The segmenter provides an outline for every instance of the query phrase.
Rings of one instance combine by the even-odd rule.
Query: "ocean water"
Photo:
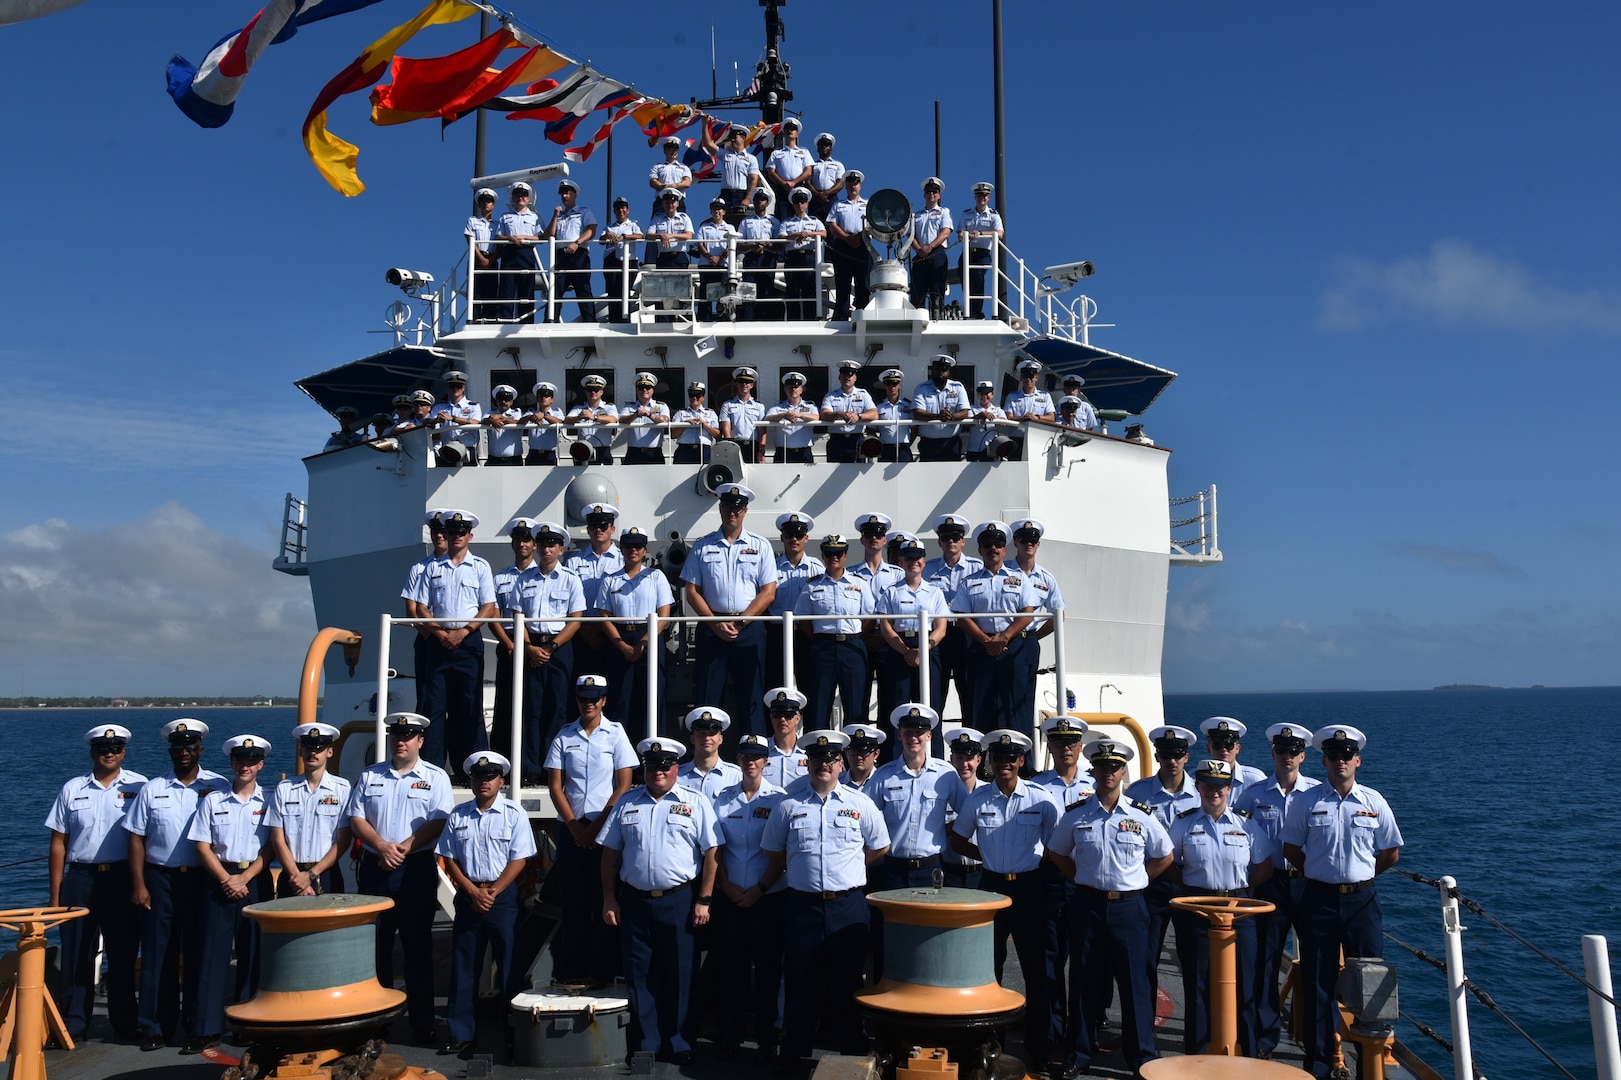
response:
[[[1609,759],[1609,740],[1621,733],[1621,688],[1190,695],[1167,696],[1166,721],[1192,727],[1209,715],[1237,716],[1259,735],[1270,724],[1289,720],[1314,728],[1334,722],[1359,727],[1370,737],[1359,778],[1388,798],[1405,836],[1400,868],[1431,877],[1454,875],[1464,896],[1571,969],[1581,972],[1581,935],[1605,934],[1621,964],[1621,807],[1606,771],[1592,773],[1586,759],[1595,753]],[[0,908],[44,904],[48,898],[45,862],[48,838],[42,823],[61,782],[88,768],[82,733],[96,723],[117,722],[135,732],[126,765],[151,776],[168,768],[157,730],[178,712],[122,709],[0,711],[0,789],[12,828],[0,832]],[[1466,973],[1559,1062],[1579,1078],[1596,1076],[1584,989],[1480,917],[1465,914]],[[1501,1019],[1470,999],[1470,1025],[1477,1067],[1492,1080],[1530,1080],[1558,1073]],[[1381,878],[1380,893],[1388,933],[1437,957],[1444,956],[1437,891],[1391,873]],[[231,734],[257,733],[276,745],[273,765],[290,769],[292,708],[200,710],[212,730],[204,765],[218,769],[226,763],[218,748]],[[1391,944],[1385,954],[1399,969],[1402,1010],[1451,1037],[1442,974]],[[1446,1075],[1451,1075],[1451,1055],[1404,1022],[1397,1033]],[[1241,760],[1269,771],[1265,737],[1246,739]],[[1576,799],[1571,782],[1580,779],[1596,789]],[[1313,755],[1308,754],[1307,772],[1322,775]]]

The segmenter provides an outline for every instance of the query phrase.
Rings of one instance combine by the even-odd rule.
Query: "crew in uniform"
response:
[[[345,892],[345,884],[340,863],[351,847],[352,829],[344,812],[353,789],[350,781],[327,770],[340,729],[326,723],[313,722],[297,725],[292,731],[304,772],[280,781],[269,800],[264,817],[267,833],[266,846],[283,867],[276,884],[276,897]]]
[[[751,620],[767,611],[775,595],[777,575],[773,550],[768,540],[743,528],[749,505],[755,498],[753,491],[741,484],[729,483],[718,486],[721,527],[696,542],[682,568],[688,610],[694,615],[727,617],[728,621],[701,623],[697,631],[694,670],[696,699],[725,706],[728,687],[743,700],[743,707],[728,710],[736,718],[748,717],[744,728],[750,733],[766,732],[762,704],[765,636],[763,627]]]
[[[932,525],[941,554],[924,563],[923,578],[940,589],[953,610],[960,588],[968,576],[982,569],[985,564],[976,556],[964,554],[964,548],[971,523],[963,516],[947,513],[934,518]],[[955,682],[960,703],[969,703],[967,672],[967,633],[953,622],[941,644],[943,666],[941,692],[943,701],[947,683]]]
[[[807,699],[803,693],[791,686],[779,686],[767,691],[762,701],[769,714],[771,738],[765,770],[766,779],[785,790],[793,786],[794,782],[806,776],[809,764],[805,749],[799,743],[803,721],[801,710],[805,707]]]
[[[463,233],[469,240],[472,253],[472,295],[468,321],[476,323],[491,321],[492,310],[497,306],[492,301],[499,296],[498,276],[495,271],[497,265],[491,241],[494,226],[493,211],[496,201],[496,193],[492,188],[484,187],[477,190],[474,200],[474,212],[468,219]]]
[[[879,753],[888,736],[882,729],[870,723],[845,724],[841,730],[850,740],[844,751],[844,769],[840,778],[841,783],[873,796],[876,790],[869,785],[876,773]]]
[[[590,374],[581,378],[580,385],[583,398],[566,416],[567,423],[573,429],[578,441],[590,449],[592,463],[599,465],[613,465],[612,449],[613,433],[611,426],[618,422],[618,413],[611,402],[603,400],[603,394],[608,384],[602,375]]]
[[[1275,905],[1274,911],[1254,916],[1258,955],[1255,974],[1256,1056],[1269,1056],[1277,1047],[1280,1035],[1280,983],[1283,952],[1291,926],[1295,931],[1297,942],[1303,939],[1301,915],[1305,886],[1303,872],[1284,859],[1281,834],[1288,807],[1322,783],[1301,773],[1306,747],[1314,736],[1309,729],[1291,722],[1274,724],[1265,731],[1270,741],[1275,773],[1262,782],[1247,786],[1235,808],[1250,812],[1253,823],[1268,835],[1273,853],[1273,874],[1257,886],[1256,896]]]
[[[1033,684],[1023,679],[1025,650],[1038,648],[1026,632],[1038,602],[1027,575],[1004,562],[1011,529],[1006,523],[992,520],[976,525],[973,534],[983,566],[963,581],[952,604],[953,612],[979,617],[957,619],[968,640],[969,708],[965,720],[987,728],[999,718],[1005,717],[1021,731],[1033,724]]]
[[[663,442],[669,430],[662,425],[670,423],[671,416],[667,405],[652,398],[658,383],[657,377],[650,372],[637,372],[635,380],[635,399],[622,406],[620,412],[620,424],[628,428],[624,464],[664,464]]]
[[[596,321],[595,298],[591,282],[591,263],[589,243],[597,233],[598,220],[591,210],[577,205],[579,190],[574,180],[562,179],[558,191],[561,202],[554,210],[545,232],[546,237],[554,240],[553,272],[556,283],[553,300],[555,306],[548,322],[561,322],[562,299],[569,291],[573,290],[583,322]]]
[[[1233,770],[1230,762],[1212,758],[1203,762],[1195,774],[1200,805],[1178,812],[1169,830],[1175,863],[1167,875],[1180,881],[1179,894],[1185,896],[1252,897],[1254,887],[1271,876],[1271,841],[1246,812],[1231,809],[1227,799]],[[1185,994],[1184,1053],[1203,1053],[1211,1037],[1209,1025],[1210,981],[1208,920],[1199,913],[1175,909],[1172,916],[1177,932],[1177,950]],[[1236,918],[1237,1020],[1240,1054],[1255,1056],[1254,964],[1256,940],[1254,919]]]
[[[827,728],[836,692],[842,701],[844,717],[852,721],[865,720],[867,700],[868,652],[862,639],[864,624],[857,616],[874,614],[873,589],[845,569],[850,544],[841,536],[833,534],[822,537],[820,551],[826,573],[807,582],[794,607],[795,616],[803,617],[810,637],[809,662],[812,677],[808,685],[814,692],[809,705],[810,727],[820,729]]]
[[[808,321],[816,318],[819,283],[817,256],[817,241],[825,236],[826,230],[822,222],[808,214],[810,192],[803,186],[793,189],[789,196],[790,214],[782,217],[781,232],[786,241],[784,262],[787,319]]]
[[[447,399],[433,405],[429,414],[429,426],[436,428],[433,444],[438,461],[443,466],[477,465],[479,434],[477,430],[463,430],[459,425],[480,425],[484,415],[480,404],[466,397],[467,376],[458,369],[445,372],[444,380],[448,389]]]
[[[1341,949],[1346,957],[1383,957],[1383,924],[1376,883],[1377,875],[1398,863],[1403,840],[1391,809],[1381,794],[1355,780],[1367,736],[1354,727],[1329,725],[1316,731],[1311,744],[1321,752],[1326,781],[1289,803],[1281,836],[1288,863],[1304,871],[1306,884],[1300,911],[1302,957],[1301,986],[1308,997],[1305,1068],[1319,1078],[1327,1076],[1333,1059],[1334,1037],[1339,1016],[1335,992]]]
[[[813,464],[812,447],[815,435],[815,425],[821,414],[814,403],[802,399],[807,376],[797,371],[789,371],[781,378],[786,397],[767,413],[764,420],[774,428],[772,440],[775,444],[774,463],[786,463]]]
[[[848,575],[863,582],[871,593],[875,612],[876,598],[893,586],[905,581],[904,571],[885,557],[889,549],[889,537],[894,523],[888,515],[870,511],[857,516],[854,523],[860,537],[863,557],[848,567]],[[882,659],[887,650],[877,620],[868,620],[861,625],[861,637],[867,652],[867,665],[862,684],[863,691],[857,714],[846,719],[865,719],[869,712],[872,684],[877,682],[876,698],[880,705],[879,716],[886,715],[885,701],[892,707],[899,700],[908,700],[898,695],[891,681],[892,670]]]
[[[748,127],[734,124],[726,134],[726,146],[723,150],[710,141],[706,126],[703,135],[706,150],[718,153],[722,187],[721,194],[729,209],[739,213],[745,207],[753,191],[761,182],[761,172],[757,158],[747,149],[749,132]]]
[[[729,240],[738,236],[738,230],[728,223],[725,216],[727,207],[725,199],[717,197],[709,202],[711,216],[696,227],[692,249],[699,267],[698,282],[697,318],[703,321],[712,321],[715,316],[714,306],[708,297],[710,285],[725,285],[728,273],[728,258]]]
[[[853,309],[864,309],[870,299],[869,273],[871,256],[865,240],[867,200],[860,195],[864,176],[860,170],[851,170],[843,174],[844,190],[826,207],[825,218],[829,242],[828,247],[834,272],[835,297],[832,318],[838,321],[850,320]]]
[[[1150,980],[1152,963],[1144,889],[1173,863],[1169,836],[1149,809],[1123,797],[1124,768],[1134,753],[1127,744],[1104,738],[1088,747],[1096,793],[1060,818],[1047,842],[1048,854],[1077,885],[1070,907],[1069,950],[1070,988],[1066,1019],[1067,1047],[1065,1075],[1085,1073],[1096,1050],[1087,999],[1105,1000],[1110,975],[1118,988],[1122,1013],[1122,1051],[1129,1069],[1139,1073],[1144,1062],[1157,1058],[1154,1036],[1155,1009]]]
[[[608,576],[623,569],[625,564],[623,554],[614,543],[614,534],[620,514],[619,508],[611,502],[598,501],[585,504],[582,512],[587,534],[587,544],[577,547],[566,556],[563,566],[581,579],[587,610],[601,610],[601,586]],[[607,675],[614,666],[615,652],[609,645],[603,627],[594,623],[582,623],[574,639],[574,673]]]
[[[697,1017],[689,1010],[696,988],[694,931],[708,924],[711,912],[719,841],[714,810],[709,798],[677,783],[677,763],[685,748],[673,739],[650,737],[638,744],[645,776],[644,787],[621,798],[599,835],[605,852],[601,866],[604,923],[620,927],[628,993],[642,1051],[666,1055],[677,1067],[692,1064]]]
[[[488,434],[488,453],[486,464],[494,466],[519,466],[523,462],[520,424],[525,414],[515,406],[517,390],[509,384],[499,384],[492,389],[493,405],[491,411],[484,416],[481,422],[491,429]]]
[[[605,246],[603,265],[606,305],[605,322],[622,323],[630,321],[623,302],[630,294],[630,283],[636,279],[641,265],[632,243],[643,240],[643,233],[638,223],[631,218],[629,201],[623,195],[614,199],[611,206],[616,220],[603,230],[602,242]]]
[[[1056,423],[1056,406],[1050,393],[1037,388],[1037,381],[1043,366],[1033,358],[1021,361],[1016,369],[1020,380],[1020,386],[1006,397],[1004,407],[1008,418],[1015,420],[1033,420]],[[1014,459],[1025,459],[1024,449],[1028,431],[1025,426],[1007,430],[1015,444]]]
[[[708,463],[712,452],[711,448],[715,440],[721,437],[718,414],[706,405],[707,385],[696,379],[687,386],[687,407],[673,413],[673,423],[691,425],[679,430],[672,461],[676,464]]]
[[[797,118],[789,117],[782,122],[781,133],[783,144],[771,152],[767,160],[764,174],[779,201],[797,186],[809,185],[812,179],[814,164],[810,151],[800,145],[801,123]]]
[[[686,243],[693,238],[694,230],[692,221],[682,208],[684,196],[679,190],[667,189],[659,196],[659,209],[652,217],[647,233],[649,240],[656,240],[656,266],[660,269],[684,269],[690,264]]]
[[[671,586],[662,571],[647,565],[648,534],[632,525],[621,532],[619,547],[625,565],[602,580],[599,588],[596,612],[616,621],[600,624],[605,640],[609,685],[614,688],[606,710],[626,727],[628,735],[645,732],[648,719],[647,651],[662,648],[664,626],[675,600]],[[653,700],[656,708],[664,702],[668,664],[661,659],[656,670],[658,685]],[[646,619],[656,613],[659,617],[658,632],[649,640]]]
[[[498,253],[499,279],[498,295],[503,303],[496,305],[497,317],[505,321],[526,323],[532,320],[534,310],[535,273],[539,268],[535,245],[540,233],[538,217],[532,207],[533,189],[527,182],[519,181],[509,189],[509,210],[503,213],[496,222],[495,237],[502,242]]]
[[[789,889],[785,905],[785,1021],[780,1053],[781,1066],[791,1069],[811,1055],[813,1037],[821,1019],[838,1035],[840,1053],[865,1055],[867,1043],[852,995],[860,986],[869,933],[869,915],[864,893],[868,865],[885,856],[890,842],[882,813],[868,796],[838,782],[848,736],[838,731],[812,731],[805,738],[811,768],[805,784],[783,798],[774,809],[759,843],[770,864],[760,884],[767,892],[785,875]]]
[[[160,732],[168,744],[172,770],[144,784],[125,817],[124,828],[130,834],[129,853],[132,897],[140,924],[142,962],[137,1014],[145,1051],[160,1049],[184,1033],[189,1040],[202,1032],[196,1025],[201,946],[200,932],[204,882],[197,846],[186,836],[198,802],[204,795],[230,787],[225,777],[199,766],[207,724],[192,718],[179,718],[164,725]]]
[[[719,415],[722,438],[739,446],[743,461],[751,463],[760,459],[764,444],[765,429],[761,426],[766,412],[765,404],[753,398],[757,374],[752,367],[736,367],[732,372],[734,396],[722,404]]]
[[[542,381],[536,383],[533,388],[536,404],[533,411],[524,416],[525,423],[532,425],[528,439],[529,449],[526,461],[527,465],[556,465],[558,438],[557,429],[564,421],[565,415],[555,404],[557,388],[552,382]]]
[[[1247,726],[1232,717],[1216,716],[1201,722],[1200,731],[1205,734],[1210,757],[1226,761],[1234,766],[1230,800],[1235,802],[1249,785],[1266,781],[1266,774],[1256,767],[1239,763],[1238,758],[1241,747],[1241,739],[1247,732]]]
[[[557,981],[607,984],[618,972],[617,935],[601,924],[601,849],[596,840],[609,812],[630,788],[636,754],[620,724],[603,716],[603,704],[608,691],[604,677],[583,674],[576,681],[579,718],[564,727],[550,743],[545,762],[550,793],[558,814],[556,828],[557,861],[552,870],[561,882],[562,925],[554,944],[554,966]]]
[[[468,755],[462,767],[472,784],[474,799],[459,803],[450,813],[435,848],[455,889],[450,985],[446,1013],[446,1041],[439,1052],[458,1055],[470,1047],[475,1034],[475,1007],[485,945],[490,947],[501,977],[505,1000],[523,988],[522,974],[515,969],[516,926],[519,910],[517,880],[537,850],[530,822],[521,807],[501,795],[511,764],[504,756],[489,750]]]
[[[846,175],[844,164],[831,156],[837,139],[830,133],[822,131],[815,139],[817,159],[813,164],[809,185],[813,194],[811,210],[812,214],[825,221],[829,214],[830,204],[840,192]]]
[[[951,730],[945,744],[947,759],[963,786],[965,797],[977,791],[984,783],[980,774],[984,762],[983,733],[969,727],[958,727]],[[948,845],[941,852],[945,886],[953,888],[977,888],[983,866],[980,860],[966,857],[957,850],[952,835],[954,825],[959,815],[956,810],[948,810],[946,817]]]
[[[880,373],[880,382],[883,388],[883,395],[876,403],[877,419],[884,423],[868,428],[869,437],[876,436],[879,442],[879,459],[886,462],[911,462],[913,457],[910,443],[912,428],[896,421],[910,421],[913,416],[913,403],[900,392],[905,374],[898,368],[889,368]]]
[[[912,393],[913,418],[923,422],[918,428],[920,460],[925,461],[961,461],[964,454],[960,437],[961,423],[970,413],[970,399],[961,382],[949,378],[956,361],[950,354],[940,353],[930,359],[929,378],[917,386]]]
[[[780,616],[792,610],[808,581],[825,573],[827,568],[821,560],[806,553],[809,532],[815,527],[815,518],[801,512],[789,511],[778,515],[775,521],[783,551],[777,559],[777,589],[768,613],[778,617],[766,624],[766,682],[775,685],[785,683],[803,685],[810,681],[808,638],[796,633],[793,643],[793,669],[791,678],[784,672],[783,633]]]
[[[974,208],[962,212],[961,232],[969,266],[969,317],[976,320],[984,318],[984,307],[987,296],[985,285],[987,273],[993,261],[993,246],[1005,238],[1003,223],[998,212],[989,208],[989,200],[994,188],[992,184],[982,181],[973,185]]]
[[[845,359],[838,364],[838,387],[823,397],[819,417],[828,424],[827,461],[838,463],[855,463],[858,459],[864,424],[878,419],[877,404],[866,389],[856,386],[856,379],[862,366],[859,360]]]
[[[914,307],[937,313],[943,304],[948,275],[946,249],[953,232],[953,221],[950,211],[939,204],[945,183],[937,177],[930,176],[923,182],[924,208],[914,213],[913,235],[911,245],[911,273],[910,300]]]
[[[567,535],[563,525],[542,521],[531,526],[536,543],[536,562],[513,583],[512,606],[525,614],[523,653],[524,671],[524,732],[521,768],[523,778],[539,777],[547,747],[566,716],[575,676],[573,640],[581,624],[563,621],[566,616],[582,616],[587,609],[584,587],[578,575],[559,565]]]
[[[518,580],[534,563],[536,550],[535,530],[541,522],[533,518],[517,517],[510,522],[506,529],[514,561],[493,575],[499,621],[488,625],[497,639],[493,721],[489,734],[490,747],[504,754],[511,753],[513,726],[522,723],[521,717],[514,717],[512,695],[514,651],[512,618],[517,609],[515,587]]]
[[[775,1057],[779,1027],[778,999],[782,976],[784,880],[768,890],[761,884],[770,861],[761,848],[761,839],[773,810],[786,794],[763,776],[771,745],[762,735],[743,735],[735,748],[739,778],[713,799],[721,848],[716,881],[716,898],[712,917],[717,939],[728,944],[722,955],[722,977],[727,1005],[722,1011],[721,1060],[736,1057],[750,1013],[761,1060]]]
[[[969,418],[971,424],[967,439],[966,461],[987,462],[993,460],[993,443],[999,438],[1003,438],[1007,429],[996,423],[1007,418],[1005,411],[994,403],[995,384],[986,378],[976,384],[975,391],[976,399]]]
[[[887,678],[880,682],[889,689],[889,697],[879,702],[880,715],[887,714],[904,701],[921,699],[926,688],[928,703],[943,704],[943,659],[940,647],[951,627],[950,607],[943,591],[937,586],[925,580],[923,574],[927,552],[919,538],[912,533],[900,533],[899,562],[905,578],[879,591],[875,603],[876,612],[904,617],[878,622],[879,632],[884,643],[883,660],[888,669]],[[929,668],[925,678],[921,664],[920,643],[921,623],[919,613],[929,614]]]
[[[1062,714],[1047,718],[1042,724],[1045,746],[1055,766],[1030,778],[1033,784],[1048,791],[1063,812],[1074,809],[1095,793],[1091,773],[1081,768],[1082,739],[1089,726],[1077,716]],[[1039,869],[1045,895],[1044,952],[1055,973],[1056,1007],[1062,1015],[1067,1015],[1068,988],[1067,980],[1070,903],[1077,888],[1073,878],[1063,873],[1052,860],[1044,860]],[[1093,1002],[1093,1029],[1101,1026],[1103,1009]]]
[[[1045,929],[1049,916],[1047,895],[1041,872],[1045,841],[1064,812],[1048,790],[1019,777],[1033,741],[1021,732],[1003,728],[984,734],[980,744],[991,763],[995,782],[978,786],[964,801],[953,826],[952,845],[959,854],[984,862],[977,888],[1005,895],[1013,902],[995,913],[994,959],[997,982],[1002,982],[1009,936],[1013,940],[1026,990],[1024,1043],[1033,1066],[1056,1060],[1063,1019],[1055,958],[1048,952]]]
[[[498,615],[493,578],[488,562],[469,551],[469,545],[480,518],[469,511],[447,507],[438,517],[448,544],[447,553],[430,563],[417,585],[415,599],[422,616],[440,621],[426,625],[421,667],[417,672],[417,710],[437,725],[423,749],[424,758],[442,768],[448,751],[458,761],[465,752],[487,746],[487,735],[483,722],[484,643],[480,624],[470,620],[492,618]]]
[[[107,724],[90,729],[85,735],[92,769],[62,786],[43,824],[50,832],[49,861],[50,907],[87,907],[89,915],[61,923],[62,1016],[70,1036],[82,1040],[88,1031],[99,973],[96,966],[98,936],[103,940],[108,962],[108,1017],[116,1038],[133,1041],[142,1033],[137,1021],[135,960],[140,939],[136,908],[131,902],[129,835],[123,823],[148,778],[122,766],[131,732],[121,725]]]
[[[778,320],[783,316],[775,304],[774,278],[778,262],[776,245],[770,242],[781,236],[781,222],[769,212],[772,201],[769,192],[757,189],[752,196],[753,214],[742,219],[737,228],[744,280],[755,285],[756,299],[742,304],[741,319],[751,322],[762,316],[768,320]]]
[[[385,716],[390,759],[367,767],[354,785],[346,812],[355,835],[363,844],[356,881],[358,893],[391,897],[395,906],[377,916],[375,963],[378,979],[385,986],[394,987],[394,937],[398,933],[403,953],[408,1015],[414,1041],[421,1046],[436,1045],[432,927],[437,907],[438,870],[433,853],[453,804],[450,779],[445,770],[424,758],[423,743],[431,722],[425,715],[399,711]]]
[[[194,1033],[180,1052],[193,1055],[218,1044],[224,1029],[227,984],[234,946],[236,961],[234,1001],[247,1001],[257,987],[259,934],[257,922],[241,917],[242,907],[271,898],[270,851],[265,817],[268,800],[257,780],[271,743],[256,735],[240,735],[224,742],[233,775],[230,790],[217,790],[200,799],[186,835],[198,848],[201,869],[206,878],[200,917],[200,949]]]
[[[1199,807],[1199,794],[1193,778],[1186,770],[1190,747],[1197,741],[1192,730],[1172,725],[1161,725],[1148,732],[1158,766],[1155,773],[1143,777],[1127,786],[1125,793],[1127,799],[1149,806],[1168,833],[1180,813]],[[1171,899],[1177,894],[1175,881],[1171,875],[1162,875],[1148,886],[1145,896],[1149,917],[1151,955],[1155,958],[1151,986],[1158,992],[1158,964],[1172,916]]]
[[[724,733],[730,726],[730,716],[722,710],[706,706],[700,706],[688,711],[683,721],[692,745],[692,756],[678,771],[678,782],[714,801],[723,789],[738,784],[743,778],[739,766],[721,759],[719,751]]]

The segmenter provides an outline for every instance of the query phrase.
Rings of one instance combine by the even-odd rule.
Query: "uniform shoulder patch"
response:
[[[1195,807],[1177,813],[1175,818],[1180,819],[1189,817],[1199,812],[1200,807]]]
[[[1092,793],[1088,792],[1083,794],[1073,802],[1067,804],[1065,808],[1066,812],[1073,810],[1085,804],[1091,797]]]
[[[1154,807],[1150,804],[1136,800],[1128,800],[1132,806],[1146,814],[1154,814]]]
[[[1232,811],[1239,816],[1248,819],[1253,817],[1251,811],[1239,809],[1236,809]]]

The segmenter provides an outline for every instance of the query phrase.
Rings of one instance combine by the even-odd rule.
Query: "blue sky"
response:
[[[1165,669],[1167,690],[1420,687],[1449,682],[1579,684],[1621,683],[1621,581],[1605,554],[1621,537],[1611,416],[1621,385],[1621,223],[1612,58],[1621,50],[1621,10],[1611,5],[1214,5],[1029,3],[1007,3],[1010,244],[1033,264],[1094,260],[1101,344],[1182,373],[1143,421],[1171,457],[1172,494],[1220,485],[1222,567],[1173,571]],[[261,59],[225,129],[196,129],[163,94],[163,65],[173,51],[195,60],[255,7],[213,0],[136,5],[90,0],[64,14],[0,29],[0,89],[12,103],[0,176],[5,325],[0,367],[12,389],[13,452],[0,484],[11,513],[0,534],[0,693],[290,690],[313,623],[301,582],[270,572],[283,493],[305,488],[300,455],[319,447],[330,424],[291,381],[379,348],[387,266],[449,267],[466,210],[472,126],[372,128],[360,95],[334,106],[329,126],[358,145],[366,194],[346,201],[313,172],[297,137],[309,101],[364,45],[418,8],[401,0],[310,27]],[[792,85],[809,130],[834,130],[841,160],[909,193],[933,168],[932,105],[942,102],[947,205],[967,206],[970,183],[991,176],[989,3],[886,4],[878,17],[791,3],[784,10]],[[746,83],[762,37],[754,2],[525,6],[519,13],[561,47],[650,92],[677,99],[707,94],[710,26],[727,84],[735,60]],[[538,126],[492,118],[491,169],[556,161]],[[616,191],[640,192],[653,154],[628,126],[616,138]],[[472,40],[469,23],[420,35],[408,55],[448,53]],[[575,172],[599,212],[606,181],[603,154]]]

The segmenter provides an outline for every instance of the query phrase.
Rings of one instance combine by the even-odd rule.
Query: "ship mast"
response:
[[[754,105],[759,108],[763,122],[770,124],[780,123],[786,115],[786,104],[794,97],[787,84],[791,73],[790,66],[781,60],[779,46],[784,37],[784,26],[778,9],[788,0],[758,0],[765,11],[766,48],[764,61],[757,63],[755,77],[750,93],[695,101],[697,108],[706,109]]]

